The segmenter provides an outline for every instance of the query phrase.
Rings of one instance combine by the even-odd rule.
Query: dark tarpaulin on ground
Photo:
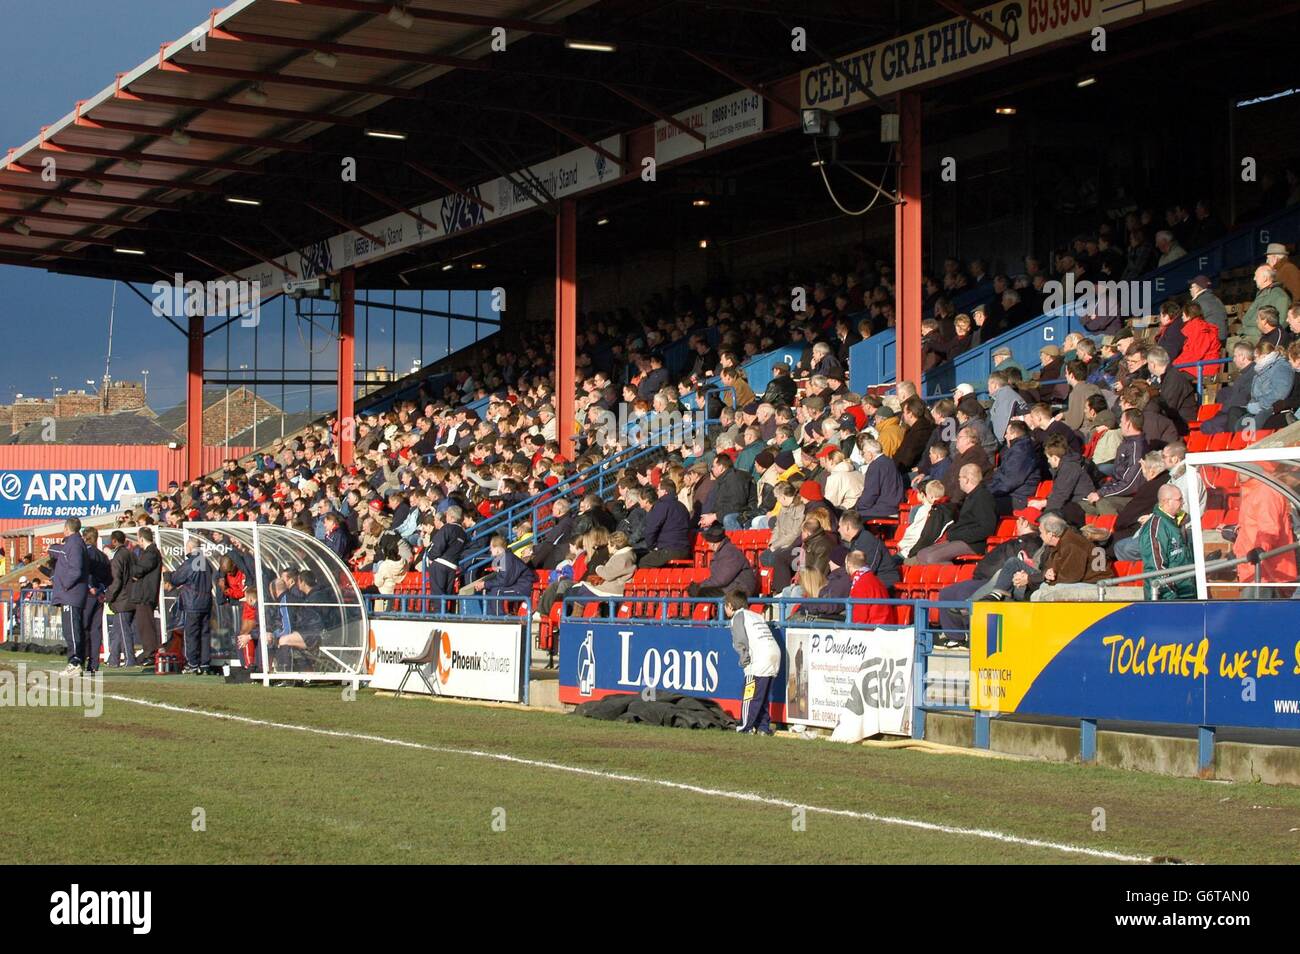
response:
[[[645,699],[640,694],[628,694],[614,695],[579,705],[573,714],[606,721],[615,721],[694,729],[732,729],[738,724],[717,703],[711,700],[671,693],[656,693],[653,699]]]

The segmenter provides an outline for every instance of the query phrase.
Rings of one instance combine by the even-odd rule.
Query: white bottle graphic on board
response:
[[[596,679],[596,663],[594,655],[593,641],[594,637],[593,631],[588,630],[585,639],[580,648],[577,666],[577,673],[579,692],[581,696],[591,696],[595,687]]]

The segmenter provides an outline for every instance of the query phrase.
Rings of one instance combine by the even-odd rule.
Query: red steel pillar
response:
[[[896,290],[896,381],[910,380],[922,389],[921,330],[923,291],[922,287],[921,236],[922,207],[921,190],[921,157],[922,141],[921,98],[919,93],[902,93],[898,96],[900,124],[899,175],[899,198],[902,203],[896,206],[895,286]]]
[[[203,475],[203,443],[204,393],[203,376],[204,354],[204,317],[191,315],[188,320],[188,347],[186,409],[186,478],[193,481]]]
[[[561,201],[556,227],[555,377],[556,433],[561,455],[571,460],[573,455],[572,442],[574,421],[576,376],[575,365],[577,343],[576,338],[576,202],[571,199]]]
[[[354,459],[356,429],[354,396],[355,392],[355,274],[354,268],[345,268],[340,277],[340,305],[339,340],[337,370],[337,398],[338,420],[337,444],[338,460],[342,466],[350,466]]]

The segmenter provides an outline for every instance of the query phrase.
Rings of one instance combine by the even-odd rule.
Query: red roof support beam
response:
[[[95,181],[107,184],[111,183],[140,188],[187,191],[217,194],[224,194],[226,190],[216,185],[197,183],[187,180],[170,181],[78,170],[59,170],[57,174],[58,178],[84,182]],[[27,174],[39,176],[37,170],[11,163],[0,171]]]
[[[446,10],[430,10],[408,5],[404,11],[414,19],[488,28],[498,27],[530,33],[564,37],[565,33],[562,27],[552,24],[545,24],[518,18],[507,18],[458,13]],[[321,7],[369,14],[373,16],[385,16],[393,6],[402,6],[400,2],[371,3],[360,0],[279,0],[279,2],[310,7]]]
[[[495,211],[494,206],[469,192],[452,181],[445,178],[421,164],[412,160],[407,160],[405,164],[414,171],[458,195],[488,211]]]
[[[401,204],[382,193],[359,183],[355,184],[362,191],[390,209],[397,212],[409,215],[417,221],[425,225],[432,231],[436,232],[438,228],[436,224],[421,215],[412,208]]]
[[[309,144],[282,140],[276,140],[194,130],[184,128],[180,130],[195,141],[218,143],[305,153],[310,153],[318,151]],[[74,124],[89,128],[132,133],[163,138],[169,137],[174,130],[170,127],[163,127],[115,121],[91,119],[87,117],[78,116]],[[212,163],[211,168],[222,168],[219,164]],[[243,172],[246,167],[239,167]]]
[[[981,28],[991,36],[1004,44],[1010,45],[1012,41],[1007,33],[992,23],[976,15],[971,11],[965,8],[959,0],[934,0],[940,6],[971,22]]]
[[[363,118],[332,114],[318,113],[232,103],[222,100],[206,100],[147,93],[136,93],[119,89],[115,95],[119,99],[150,104],[174,106],[188,109],[226,112],[303,122],[312,122],[361,128],[365,128],[367,124]]]
[[[294,278],[298,277],[297,273],[280,263],[228,236],[223,236],[223,240],[234,247],[257,259],[265,264],[269,265]]]
[[[329,219],[339,226],[349,230],[354,231],[380,246],[386,248],[386,241],[361,227],[350,222],[310,202],[305,202],[306,206],[321,215]]]
[[[575,421],[577,277],[576,250],[577,215],[575,199],[565,199],[560,202],[556,223],[555,332],[555,368],[556,438],[561,456],[571,459],[573,452],[572,441]]]
[[[626,101],[659,120],[668,123],[673,126],[696,139],[702,144],[706,143],[706,137],[697,130],[690,127],[677,118],[662,111],[631,93],[613,84],[605,82],[601,84],[608,90]]]
[[[527,115],[539,122],[553,129],[562,135],[585,147],[594,151],[618,165],[621,170],[626,171],[627,165],[625,160],[604,148],[592,140],[561,124],[555,122],[538,113],[526,111]]]
[[[186,443],[186,473],[189,480],[199,479],[203,473],[202,461],[203,455],[203,413],[204,315],[189,316],[187,340]]]
[[[922,392],[922,243],[921,236],[922,214],[922,139],[921,98],[918,92],[902,92],[898,98],[900,126],[899,168],[899,201],[895,208],[895,277],[897,316],[896,381],[911,381]]]
[[[773,93],[762,84],[757,84],[741,76],[709,56],[688,50],[682,50],[689,56],[708,68],[780,107],[797,116],[801,113],[798,108]]]
[[[354,460],[356,432],[355,421],[355,270],[350,267],[342,271],[340,279],[339,328],[337,372],[337,441],[340,466],[350,467]]]
[[[215,39],[249,43],[308,51],[318,51],[336,54],[460,69],[490,71],[495,69],[482,60],[461,57],[342,43],[258,33],[235,29],[216,28],[209,30],[209,36]]]
[[[79,145],[61,145],[45,139],[37,148],[41,150],[70,155],[76,155],[117,160],[180,166],[208,171],[223,171],[254,175],[263,175],[264,171],[255,166],[211,161]],[[164,136],[169,135],[169,130],[155,130],[150,134]]]
[[[171,61],[161,60],[160,71],[225,78],[251,82],[334,90],[339,92],[407,99],[421,99],[419,91],[404,88],[344,81],[238,69],[200,64],[182,64]]]
[[[108,218],[104,219],[71,214],[47,212],[41,209],[29,209],[0,207],[0,217],[12,216],[20,218],[45,220],[67,224],[90,225],[101,227],[112,227],[128,229],[146,229],[150,227],[145,220],[136,221]],[[209,234],[193,232],[187,229],[176,229],[175,231],[193,234]]]
[[[74,201],[125,207],[135,207],[166,211],[176,209],[174,204],[141,199],[133,199],[84,193],[56,192],[52,190],[7,184],[0,181],[0,193],[9,193],[32,196],[47,199],[58,199],[68,203]]]

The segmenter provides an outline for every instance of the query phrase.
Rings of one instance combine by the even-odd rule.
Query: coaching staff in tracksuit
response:
[[[68,651],[68,663],[65,672],[72,674],[81,670],[85,649],[82,616],[89,589],[89,570],[85,543],[80,534],[81,522],[76,518],[69,518],[64,523],[65,537],[61,544],[50,547],[50,552],[55,561],[51,577],[52,587],[51,602],[61,608],[62,631]]]
[[[213,605],[212,586],[212,560],[202,551],[198,540],[191,539],[187,549],[186,559],[177,569],[166,574],[168,586],[179,590],[177,607],[183,619],[184,646],[186,661],[184,673],[207,673],[211,659],[210,628]]]
[[[87,594],[82,611],[83,650],[81,654],[86,672],[95,672],[99,667],[103,636],[103,615],[104,595],[112,582],[112,571],[108,558],[99,547],[97,530],[87,528],[81,532],[85,544],[88,576]]]
[[[447,595],[455,592],[454,585],[458,569],[458,562],[467,544],[466,532],[461,525],[463,513],[459,506],[451,505],[442,515],[442,526],[433,533],[429,539],[424,553],[425,565],[428,575],[430,594]]]

